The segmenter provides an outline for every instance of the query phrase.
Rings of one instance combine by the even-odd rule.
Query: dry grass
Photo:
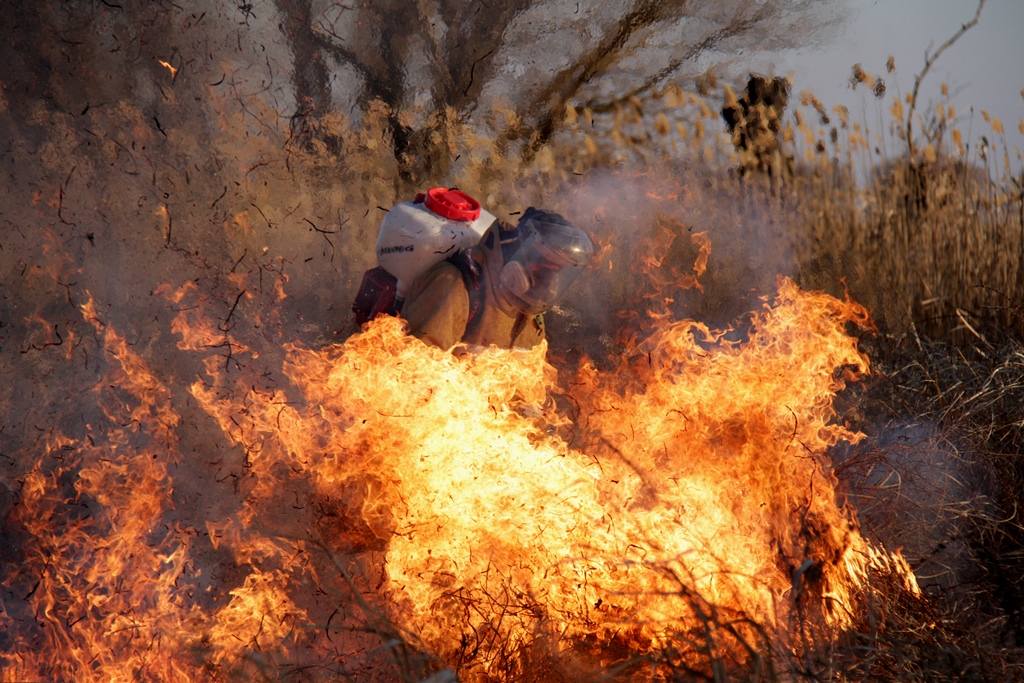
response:
[[[863,341],[877,371],[865,386],[843,397],[842,416],[869,436],[864,445],[834,454],[842,490],[858,508],[867,533],[905,547],[926,588],[927,599],[909,604],[903,591],[879,578],[855,627],[835,638],[811,620],[797,617],[791,629],[797,645],[782,651],[768,637],[753,643],[738,639],[751,656],[740,662],[719,658],[715,638],[737,638],[728,625],[741,615],[722,616],[706,604],[704,633],[684,634],[685,650],[622,656],[617,665],[597,670],[584,667],[585,652],[552,658],[547,652],[529,652],[514,680],[560,680],[588,669],[595,680],[651,676],[667,680],[781,680],[1004,681],[1024,677],[1024,528],[1019,519],[1024,478],[1024,202],[1020,153],[1007,150],[1001,122],[985,116],[989,130],[967,143],[951,107],[940,106],[918,121],[924,136],[911,154],[901,136],[907,128],[903,103],[892,99],[887,135],[879,135],[804,92],[794,116],[786,115],[772,177],[732,172],[744,159],[720,129],[719,108],[735,96],[726,86],[713,96],[670,87],[644,101],[632,100],[604,115],[568,108],[565,129],[544,146],[515,145],[485,131],[452,130],[452,150],[461,156],[449,181],[480,197],[501,217],[534,202],[569,212],[589,198],[620,223],[614,228],[590,223],[602,243],[625,250],[627,260],[652,244],[648,234],[664,230],[670,237],[655,245],[661,274],[686,272],[696,250],[679,236],[707,230],[713,251],[701,294],[680,294],[666,304],[672,313],[720,324],[737,323],[782,271],[806,287],[849,295],[869,308],[880,331]],[[607,323],[651,295],[639,278],[618,277],[614,286],[600,284],[601,273],[587,275],[605,310],[598,326],[583,304],[552,321],[554,354],[570,355],[576,346],[597,357],[609,351]],[[640,187],[637,199],[675,189],[682,210],[646,209],[587,194],[587,187],[609,174],[619,183]],[[881,80],[856,69],[857,81],[884,96]],[[496,129],[517,125],[499,111],[491,119]],[[398,197],[416,189],[397,187]]]
[[[553,153],[554,158],[572,157],[575,169],[640,162],[665,169],[693,186],[693,175],[699,175],[700,191],[717,199],[715,212],[700,225],[758,221],[782,223],[781,235],[793,250],[794,271],[805,287],[838,291],[844,279],[853,297],[868,306],[878,324],[888,332],[985,344],[1007,334],[1018,336],[1024,331],[1024,179],[1020,151],[1007,149],[1002,122],[983,113],[988,130],[974,133],[973,144],[957,126],[960,121],[954,108],[940,105],[923,116],[924,139],[911,158],[903,141],[907,112],[898,98],[893,98],[888,128],[879,134],[852,120],[844,107],[829,109],[809,92],[800,93],[803,106],[786,118],[780,137],[782,158],[768,164],[782,170],[771,178],[748,175],[742,180],[725,170],[741,165],[750,168],[749,152],[732,150],[717,121],[720,105],[736,98],[727,87],[716,102],[672,87],[645,103],[630,104],[604,123],[612,129],[601,147],[594,142],[589,115],[568,117],[576,123],[571,144],[592,154]],[[879,81],[859,72],[869,86]]]

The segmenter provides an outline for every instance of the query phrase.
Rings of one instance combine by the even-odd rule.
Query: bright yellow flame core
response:
[[[613,373],[582,365],[565,396],[578,412],[571,421],[555,406],[555,371],[544,362],[544,346],[528,352],[491,349],[477,355],[447,353],[405,336],[400,321],[383,317],[341,346],[318,352],[292,348],[286,372],[304,393],[306,408],[282,408],[282,397],[267,397],[261,417],[258,401],[247,408],[254,430],[277,434],[278,450],[265,444],[252,466],[264,495],[272,497],[274,461],[308,474],[320,490],[329,493],[353,478],[365,485],[364,520],[387,543],[386,590],[403,625],[449,661],[463,661],[469,651],[485,672],[540,636],[559,644],[573,638],[607,641],[627,635],[632,647],[644,650],[707,623],[709,609],[744,615],[771,629],[787,614],[786,594],[815,592],[819,612],[834,626],[849,622],[855,594],[872,564],[900,572],[914,591],[913,577],[900,558],[871,548],[836,500],[825,448],[860,436],[834,423],[832,400],[846,380],[867,371],[868,363],[844,328],[847,322],[867,322],[860,305],[802,291],[783,279],[776,303],[759,311],[744,343],[730,342],[691,320],[665,326]],[[199,382],[192,390],[223,423],[231,411]],[[815,584],[802,586],[812,566]]]

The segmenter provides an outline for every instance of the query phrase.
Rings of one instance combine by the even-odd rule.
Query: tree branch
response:
[[[906,135],[909,160],[913,162],[914,152],[914,146],[912,134],[912,128],[919,90],[921,83],[933,65],[945,50],[951,46],[968,30],[978,23],[985,0],[979,0],[979,4],[972,20],[962,26],[954,35],[941,45],[931,57],[926,57],[925,66],[915,79],[910,102],[910,106],[906,126]]]
[[[703,53],[714,48],[726,39],[738,36],[758,26],[760,22],[764,20],[765,16],[761,11],[752,18],[729,24],[693,46],[681,57],[671,60],[668,64],[653,75],[644,80],[640,85],[611,101],[591,105],[590,109],[596,113],[604,113],[629,100],[651,90],[659,83],[678,70],[682,65]]]
[[[581,59],[572,64],[553,78],[549,86],[545,88],[525,106],[520,108],[521,112],[542,111],[535,125],[528,150],[534,151],[550,137],[564,113],[564,104],[572,99],[581,87],[613,60],[635,32],[666,18],[666,11],[670,6],[657,0],[642,0],[617,22],[617,29],[609,38],[603,41]],[[522,136],[522,131],[510,132],[503,135],[506,140]],[[683,9],[678,4],[670,8],[677,11]]]

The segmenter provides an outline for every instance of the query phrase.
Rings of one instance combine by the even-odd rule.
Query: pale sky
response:
[[[765,57],[779,76],[794,72],[796,92],[809,86],[826,105],[843,104],[849,107],[852,119],[866,121],[873,131],[878,129],[880,114],[888,123],[888,110],[896,93],[903,99],[912,90],[914,79],[924,66],[926,52],[931,54],[974,15],[978,0],[846,0],[849,14],[829,44]],[[1017,174],[1022,170],[1013,153],[1014,148],[1024,153],[1024,137],[1018,128],[1024,112],[1024,0],[986,0],[979,23],[945,51],[926,76],[919,97],[918,110],[942,101],[941,84],[947,82],[965,143],[976,144],[983,133],[992,140],[991,129],[978,112],[982,109],[1001,120]],[[881,102],[860,89],[851,91],[848,81],[853,63],[860,63],[865,71],[884,77],[888,91]],[[887,74],[885,66],[889,54],[895,58],[896,73]],[[971,106],[976,110],[971,124]]]

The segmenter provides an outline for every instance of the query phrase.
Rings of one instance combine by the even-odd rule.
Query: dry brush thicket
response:
[[[901,591],[880,585],[852,630],[834,639],[807,623],[793,625],[802,658],[782,662],[767,642],[724,633],[750,650],[753,667],[715,659],[713,609],[687,646],[706,655],[700,668],[670,650],[629,662],[609,676],[650,670],[672,680],[1020,680],[1024,675],[1024,493],[1024,187],[1020,151],[1007,149],[1002,122],[981,113],[986,130],[965,136],[965,115],[942,103],[921,113],[914,152],[907,153],[907,102],[886,92],[881,80],[856,67],[852,81],[879,94],[891,120],[878,131],[792,85],[787,111],[768,116],[760,138],[770,159],[752,159],[722,131],[720,110],[743,100],[709,73],[695,83],[647,89],[599,107],[546,108],[551,127],[539,142],[493,133],[524,128],[519,113],[503,108],[465,122],[452,110],[434,119],[425,134],[446,173],[428,183],[456,185],[479,197],[499,216],[512,218],[530,203],[560,210],[596,234],[603,260],[576,285],[583,295],[551,316],[553,358],[570,363],[581,349],[600,362],[629,348],[629,326],[620,315],[644,306],[738,329],[782,273],[805,287],[849,295],[870,309],[879,331],[862,335],[874,374],[842,396],[841,416],[870,438],[834,455],[839,482],[869,534],[904,548],[930,598],[910,605]],[[267,13],[238,20],[233,9],[181,16],[180,35],[219,55],[219,62],[185,64],[183,44],[149,29],[167,17],[155,4],[137,23],[121,19],[114,3],[104,3],[96,54],[82,55],[81,26],[61,32],[39,25],[20,39],[37,43],[27,73],[64,63],[80,69],[86,55],[106,80],[25,78],[26,90],[0,89],[0,113],[11,153],[3,163],[5,220],[1,341],[5,347],[0,403],[11,427],[0,431],[4,454],[30,452],[48,430],[76,431],[99,410],[70,396],[55,375],[91,386],[102,376],[93,360],[103,352],[77,311],[90,290],[106,322],[124,329],[167,381],[199,374],[198,361],[181,359],[166,325],[166,302],[153,294],[159,285],[193,281],[221,320],[223,366],[240,371],[231,346],[241,339],[263,355],[246,369],[262,380],[280,360],[282,340],[321,345],[354,330],[347,310],[362,270],[370,266],[381,209],[413,195],[430,167],[395,159],[397,112],[380,102],[368,102],[357,126],[336,110],[295,108],[289,96],[287,52],[279,43],[262,50],[249,39],[250,22],[273,34]],[[365,631],[377,637],[366,658],[381,677],[452,679],[442,666],[370,605],[365,605]],[[172,400],[189,427],[183,447],[208,459],[228,489],[246,475],[237,455],[219,444],[223,439],[179,387]],[[707,231],[712,247],[701,290],[668,290],[690,271],[698,251],[687,235]],[[571,659],[532,652],[535,679],[578,676]],[[121,37],[169,60],[127,72],[119,65]],[[205,484],[182,477],[174,492],[182,517]],[[279,80],[248,76],[249,51]],[[18,549],[5,544],[0,561],[5,571],[22,561]],[[218,43],[198,34],[216,20],[226,26]],[[323,556],[348,581],[344,560],[325,549]],[[4,474],[16,481],[21,463],[5,457]],[[302,680],[302,670],[266,673],[283,680]],[[0,512],[6,516],[17,499],[5,491]],[[337,679],[367,673],[337,665]],[[635,261],[654,267],[646,276],[630,272]],[[23,538],[17,529],[6,529],[3,540]]]

